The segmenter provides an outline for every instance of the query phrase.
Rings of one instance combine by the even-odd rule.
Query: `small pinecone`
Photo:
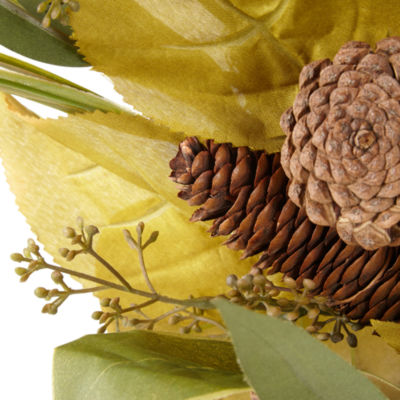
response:
[[[329,59],[315,61],[304,67],[299,78],[299,92],[292,107],[282,115],[281,126],[287,136],[281,152],[282,165],[291,182],[288,191],[289,197],[298,207],[304,207],[309,218],[315,224],[336,228],[339,235],[347,244],[358,245],[367,250],[373,250],[386,246],[400,246],[400,114],[400,37],[390,37],[378,42],[374,53],[367,43],[351,41],[342,46],[331,63]]]
[[[242,258],[262,253],[254,268],[268,269],[268,273],[281,272],[295,279],[300,287],[304,278],[313,279],[317,285],[315,293],[329,297],[331,305],[352,318],[366,325],[370,319],[400,321],[400,252],[398,248],[386,246],[375,251],[367,251],[358,246],[348,245],[339,238],[334,228],[315,225],[307,217],[304,208],[298,208],[287,196],[288,181],[281,167],[279,154],[268,155],[263,151],[252,151],[247,147],[233,147],[230,143],[218,144],[209,139],[204,146],[195,138],[187,138],[180,145],[176,157],[170,162],[172,179],[182,186],[178,196],[194,206],[202,206],[194,212],[191,221],[214,220],[210,230],[212,235],[230,235],[225,243],[230,248],[244,251]]]

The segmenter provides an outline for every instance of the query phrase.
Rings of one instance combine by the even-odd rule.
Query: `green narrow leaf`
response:
[[[16,72],[22,73],[28,75],[44,78],[49,80],[67,85],[87,92],[91,91],[87,89],[70,81],[27,62],[23,61],[7,55],[0,53],[0,67]]]
[[[300,328],[287,321],[258,314],[222,300],[217,300],[216,303],[231,334],[239,362],[250,384],[256,391],[261,400],[338,400],[382,400],[386,397],[359,372],[326,347]]]
[[[53,28],[43,28],[40,23],[41,17],[37,15],[31,14],[28,10],[17,5],[12,0],[0,0],[0,44],[18,53],[36,60],[57,65],[70,66],[78,67],[88,65],[82,59],[72,41],[63,31]]]
[[[92,93],[45,79],[18,73],[6,71],[0,69],[0,90],[6,93],[18,95],[67,112],[91,111],[98,110],[109,112],[120,112],[124,110],[116,104],[102,97]]]
[[[108,400],[112,399],[125,400],[136,400],[150,399],[155,400],[206,399],[216,399],[237,392],[248,390],[235,359],[235,355],[231,344],[226,342],[200,339],[190,339],[142,331],[100,335],[90,335],[57,348],[54,355],[53,376],[55,400]]]

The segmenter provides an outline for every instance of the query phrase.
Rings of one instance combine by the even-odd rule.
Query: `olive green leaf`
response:
[[[28,75],[25,71],[22,73],[9,71],[0,69],[0,90],[6,93],[18,95],[64,111],[68,113],[97,110],[118,112],[122,111],[121,107],[91,92],[70,85],[66,85],[64,82],[50,81],[47,76],[41,77]]]
[[[68,30],[60,27],[43,28],[41,25],[41,17],[34,12],[35,7],[40,1],[18,1],[23,6],[18,6],[14,1],[8,0],[0,0],[0,44],[18,53],[36,60],[57,65],[76,67],[84,66],[88,65],[82,59],[68,34]],[[30,4],[30,9],[22,7]]]
[[[0,53],[0,66],[7,70],[21,73],[32,76],[37,77],[45,78],[51,81],[61,83],[84,91],[89,92],[89,90],[85,88],[58,75],[52,73],[44,69],[25,61],[23,61],[14,57]]]
[[[222,300],[215,301],[230,332],[239,361],[249,383],[255,390],[261,399],[276,400],[295,400],[337,400],[380,400],[385,398],[381,392],[360,373],[302,329],[287,321],[258,314]]]
[[[236,362],[236,358],[231,344],[227,342],[211,340],[189,339],[176,336],[170,336],[141,331],[102,335],[90,335],[57,348],[54,355],[53,375],[55,400],[108,400],[112,399],[125,400],[157,399],[162,400],[200,399],[205,400],[217,399],[234,393],[247,391],[248,387]]]
[[[115,1],[80,0],[81,10],[71,16],[71,24],[81,52],[96,69],[103,72],[113,80],[117,89],[133,107],[149,117],[175,131],[183,131],[188,136],[196,135],[202,139],[212,138],[220,142],[226,142],[274,151],[279,150],[283,140],[283,134],[279,126],[280,115],[293,103],[300,69],[312,60],[334,56],[341,44],[349,40],[363,40],[372,43],[389,35],[400,35],[400,2],[394,0],[380,1],[378,13],[375,0],[344,1],[332,0],[209,0],[165,1],[149,0]]]

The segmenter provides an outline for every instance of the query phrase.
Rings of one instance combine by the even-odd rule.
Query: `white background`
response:
[[[76,339],[86,334],[96,333],[98,322],[91,319],[91,313],[99,308],[98,302],[91,294],[72,296],[61,306],[58,315],[41,314],[41,309],[46,301],[34,296],[33,292],[36,287],[41,286],[53,289],[56,285],[51,281],[49,272],[41,271],[33,275],[26,283],[20,283],[14,269],[18,264],[10,260],[10,253],[19,252],[25,247],[28,238],[35,238],[25,220],[24,216],[18,212],[14,196],[9,190],[5,177],[3,166],[1,164],[0,169],[0,286],[1,312],[0,317],[1,373],[0,398],[7,400],[52,400],[52,361],[53,349],[57,346]],[[123,99],[113,91],[112,83],[105,77],[86,68],[73,68],[51,67],[37,62],[36,65],[62,76],[120,103]],[[35,108],[36,113],[55,116],[58,112],[50,112],[45,108]],[[16,54],[1,46],[0,53],[17,57]],[[78,283],[65,279],[73,286],[78,287]]]

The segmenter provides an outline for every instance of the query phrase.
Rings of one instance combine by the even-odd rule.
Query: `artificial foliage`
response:
[[[243,147],[250,156],[279,152],[286,136],[279,123],[282,113],[292,105],[298,91],[297,82],[303,67],[317,59],[332,59],[343,43],[362,40],[372,46],[386,37],[399,35],[400,5],[394,0],[379,3],[371,0],[347,1],[260,0],[110,1],[88,0],[0,0],[0,43],[34,59],[67,66],[89,65],[107,75],[132,109],[121,106],[26,61],[0,55],[0,117],[0,153],[11,190],[15,193],[17,204],[38,238],[22,250],[9,248],[22,283],[35,274],[50,272],[55,288],[38,287],[34,294],[44,300],[43,313],[62,313],[62,305],[73,295],[95,294],[101,303],[91,316],[99,322],[99,333],[58,348],[55,353],[54,374],[55,399],[81,400],[83,395],[101,398],[264,399],[312,398],[397,399],[400,392],[400,367],[398,323],[370,319],[372,314],[346,315],[331,303],[332,292],[315,293],[318,282],[313,276],[268,275],[259,268],[251,268],[258,260],[252,254],[269,249],[258,244],[242,260],[239,253],[222,246],[223,237],[209,238],[207,221],[189,222],[193,209],[176,195],[176,184],[167,177],[170,173],[169,161],[175,157],[180,142],[196,136],[200,143],[233,143],[229,149]],[[396,279],[397,248],[385,248],[385,262],[364,251],[350,254],[363,270],[372,259],[376,276]],[[68,112],[68,116],[52,120],[39,118],[11,95],[19,95]],[[272,163],[263,178],[272,179],[278,170],[273,190],[285,197],[286,180],[279,165],[279,157],[265,156]],[[186,187],[181,197],[200,205],[197,195]],[[262,268],[267,270],[275,261],[261,254]],[[228,200],[232,203],[244,184],[240,181]],[[231,246],[241,248],[251,242],[235,238]],[[65,284],[65,274],[77,278],[76,287]],[[316,233],[330,231],[309,222]],[[222,188],[211,186],[210,199]],[[337,238],[336,247],[349,248]],[[296,270],[306,259],[297,259]],[[194,182],[185,180],[180,183],[192,186]],[[254,178],[245,184],[257,186]],[[323,241],[323,247],[336,245]],[[306,218],[300,209],[298,218]],[[43,256],[42,247],[51,257]]]

